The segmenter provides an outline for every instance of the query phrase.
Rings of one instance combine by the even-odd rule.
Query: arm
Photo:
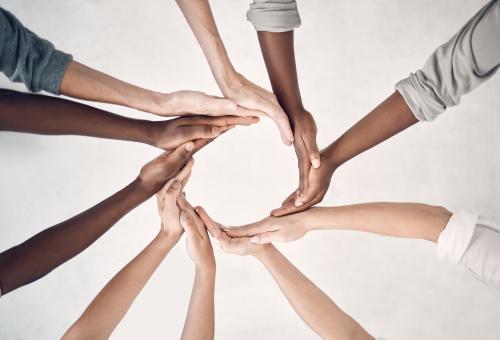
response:
[[[260,245],[250,242],[250,237],[233,238],[223,231],[222,226],[211,219],[203,208],[198,208],[197,211],[207,227],[212,236],[218,239],[224,251],[240,255],[253,255],[268,269],[289,302],[305,323],[323,339],[350,340],[373,339],[358,323],[342,310],[322,291],[296,268],[272,245]]]
[[[372,340],[373,338],[362,326],[340,308],[319,288],[303,274],[291,263],[272,245],[267,245],[253,255],[266,267],[266,268],[273,277],[290,304],[305,323],[323,339],[348,340]]]
[[[254,114],[258,114],[258,110],[273,119],[279,128],[283,141],[289,145],[293,140],[293,135],[286,115],[279,105],[274,95],[249,81],[235,70],[228,56],[227,52],[219,34],[208,0],[190,1],[192,0],[177,0],[178,4],[193,32],[204,53],[216,81],[224,96],[232,100],[240,106],[248,109],[253,110]]]
[[[322,200],[329,187],[331,178],[335,170],[341,165],[356,156],[395,135],[419,121],[432,121],[448,107],[458,104],[461,97],[480,85],[494,74],[500,65],[500,45],[495,43],[500,33],[500,2],[491,0],[447,42],[438,48],[429,58],[422,69],[396,84],[397,92],[394,93],[329,146],[321,154],[321,165],[326,164],[326,168],[311,169],[309,175],[309,186],[307,191],[298,196],[294,193],[290,195],[281,208],[271,213],[278,216],[304,210]]]
[[[214,295],[216,268],[214,255],[210,240],[203,222],[183,196],[180,196],[178,200],[179,206],[182,210],[180,217],[180,222],[186,233],[187,237],[187,246],[188,252],[195,265],[195,278],[188,310],[182,334],[181,339],[190,340],[198,339],[203,340],[214,340]]]
[[[344,229],[368,232],[388,236],[421,239],[437,242],[439,236],[447,224],[452,214],[443,207],[414,203],[384,203],[370,203],[333,207],[322,207],[314,208],[295,214],[279,217],[268,217],[258,222],[238,228],[226,229],[227,234],[233,237],[253,236],[252,242],[263,244],[276,241],[285,242],[296,240],[302,237],[311,230],[332,229]]]
[[[299,182],[299,191],[303,193],[308,186],[308,176],[312,164],[316,168],[320,168],[320,153],[316,141],[316,136],[317,130],[315,122],[312,116],[304,107],[302,103],[298,81],[296,67],[294,52],[294,30],[279,33],[259,31],[258,36],[262,52],[274,93],[278,101],[287,114],[294,134],[294,146],[298,159],[300,181]]]
[[[255,123],[259,120],[254,117],[237,117],[233,116],[211,117],[185,117],[163,121],[138,120],[117,115],[86,105],[54,97],[27,94],[8,90],[0,90],[0,131],[11,131],[55,135],[70,134],[131,141],[149,144],[167,150],[174,149],[180,145],[191,140],[216,137],[236,124],[247,125]]]
[[[150,244],[117,274],[113,278],[98,294],[80,317],[68,330],[63,337],[64,340],[108,339],[118,324],[123,318],[135,299],[163,260],[180,238],[183,231],[179,223],[179,210],[176,204],[176,200],[182,190],[181,182],[186,182],[191,172],[192,162],[190,162],[172,179],[167,183],[158,195],[158,206],[162,222],[160,231]]]
[[[80,253],[92,244],[126,214],[158,191],[191,157],[197,146],[190,142],[169,153],[165,153],[150,162],[143,167],[138,177],[133,182],[117,193],[86,211],[68,220],[51,227],[39,233],[21,244],[0,253],[0,291],[4,294],[36,280],[44,276],[57,267]]]

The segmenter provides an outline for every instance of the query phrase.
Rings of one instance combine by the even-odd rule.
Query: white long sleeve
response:
[[[460,102],[461,96],[468,93],[479,86],[493,75],[500,65],[500,1],[494,0],[485,5],[477,14],[464,25],[460,31],[433,53],[422,68],[413,73],[409,77],[398,82],[395,87],[401,94],[417,119],[421,121],[432,121],[449,107],[456,105]]]
[[[257,31],[282,32],[290,31],[300,26],[301,22],[297,7],[296,0],[253,0],[253,1],[247,14],[247,18],[254,26]]]

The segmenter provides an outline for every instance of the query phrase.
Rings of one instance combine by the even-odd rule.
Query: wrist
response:
[[[268,256],[273,253],[276,249],[272,243],[268,243],[268,244],[259,245],[259,247],[257,249],[252,255],[253,256],[260,261],[263,262],[267,257]]]
[[[216,268],[215,261],[214,261],[210,263],[196,264],[195,267],[195,272],[196,276],[202,279],[204,279],[211,280],[215,278],[216,270]]]

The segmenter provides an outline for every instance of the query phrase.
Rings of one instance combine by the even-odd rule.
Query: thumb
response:
[[[304,134],[302,137],[309,156],[310,161],[314,169],[315,168],[319,168],[321,164],[320,152],[316,141],[316,134],[314,133],[307,133],[309,134]]]
[[[166,157],[171,161],[171,162],[184,164],[191,156],[195,147],[195,144],[191,141],[190,141],[178,147]]]
[[[257,235],[253,236],[250,240],[250,242],[257,244],[265,244],[273,242],[278,242],[283,241],[283,238],[278,232],[274,231],[270,231],[272,232],[267,232]]]
[[[192,220],[187,212],[183,211],[181,211],[179,219],[180,219],[180,223],[185,232],[189,235],[193,233],[194,232]]]

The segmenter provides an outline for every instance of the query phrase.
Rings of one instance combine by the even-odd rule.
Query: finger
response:
[[[307,203],[312,200],[320,193],[322,189],[320,188],[316,182],[312,182],[309,187],[297,197],[294,203],[296,207],[299,207]]]
[[[262,233],[270,231],[274,231],[279,230],[279,228],[271,225],[265,220],[259,221],[254,223],[239,227],[229,228],[224,228],[224,232],[231,237],[238,237],[253,236]]]
[[[222,231],[221,226],[220,224],[214,221],[202,207],[198,207],[197,206],[196,211],[204,223],[209,233],[220,242],[224,242],[229,241],[229,237],[226,233]]]
[[[181,126],[206,125],[212,125],[221,127],[228,125],[249,125],[257,123],[259,120],[259,118],[254,116],[242,117],[232,115],[230,116],[222,116],[218,117],[210,116],[196,116],[186,117],[180,118],[180,122]]]
[[[276,209],[271,212],[271,215],[277,217],[283,216],[304,211],[308,209],[314,205],[320,202],[324,196],[324,192],[323,194],[320,194],[315,197],[310,201],[298,207],[292,204]]]
[[[196,146],[194,142],[190,141],[177,147],[175,150],[169,153],[165,153],[160,156],[164,158],[164,160],[174,165],[178,170],[190,159],[192,155],[195,151],[195,146]]]
[[[257,244],[265,244],[273,242],[284,242],[285,240],[282,234],[277,231],[270,231],[272,232],[268,232],[262,233],[258,235],[253,236],[250,240],[250,242]]]
[[[309,160],[312,165],[315,169],[319,168],[321,164],[320,157],[320,153],[316,140],[316,132],[312,132],[307,134],[303,134],[302,136],[305,146],[307,150]]]
[[[178,128],[180,134],[181,140],[186,141],[191,141],[196,139],[209,138],[214,138],[220,135],[221,131],[220,132],[220,127],[212,125],[185,125]]]
[[[197,230],[193,222],[191,217],[187,212],[183,210],[180,214],[179,220],[182,227],[188,236],[189,237],[197,236]]]
[[[203,222],[195,211],[193,207],[191,205],[186,199],[184,195],[180,195],[177,200],[177,202],[180,208],[187,213],[188,213],[191,219],[194,223],[197,229],[198,235],[202,236],[206,233],[205,226]]]
[[[295,140],[294,144],[296,151],[298,159],[299,175],[299,192],[301,193],[305,191],[308,187],[309,183],[308,178],[309,178],[310,162],[308,153],[304,143],[300,136]]]
[[[297,194],[298,196],[299,190],[298,188],[296,191],[295,191],[291,194],[282,202],[282,206],[295,201]]]

